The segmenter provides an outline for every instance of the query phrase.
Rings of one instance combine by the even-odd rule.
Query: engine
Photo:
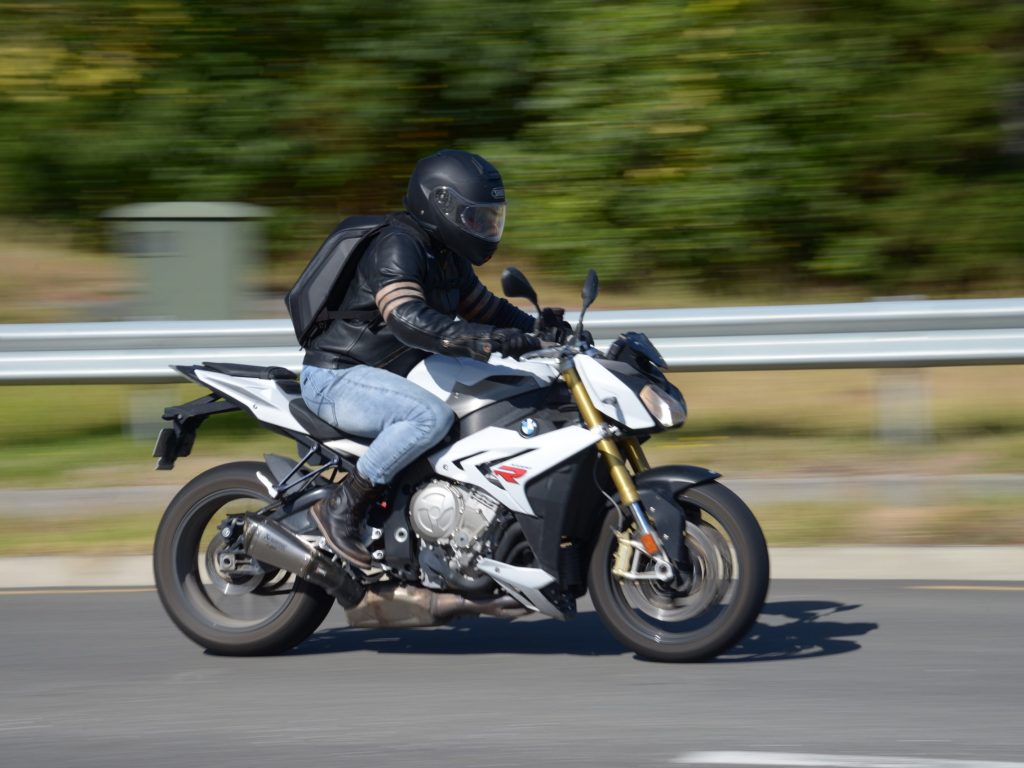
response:
[[[441,585],[449,584],[465,591],[475,591],[490,584],[490,580],[475,569],[474,564],[480,556],[488,554],[492,548],[494,535],[501,526],[503,508],[496,500],[480,490],[435,479],[419,488],[410,500],[409,515],[411,526],[421,540],[420,563],[425,574]]]

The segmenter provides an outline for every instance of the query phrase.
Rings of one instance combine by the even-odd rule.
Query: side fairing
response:
[[[515,431],[496,427],[487,427],[428,457],[430,463],[438,475],[479,487],[512,511],[532,516],[536,515],[526,496],[526,486],[556,466],[597,442],[601,436],[580,426],[568,426],[561,429],[531,437],[524,437]]]
[[[467,358],[432,355],[419,363],[408,373],[408,379],[445,402],[450,406],[458,418],[498,401],[547,386],[557,377],[557,370],[549,363],[534,361],[520,361],[495,355],[487,363]]]

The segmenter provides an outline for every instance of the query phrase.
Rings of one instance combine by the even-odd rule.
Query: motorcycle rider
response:
[[[439,442],[451,429],[455,415],[444,402],[404,377],[417,362],[433,353],[487,360],[492,352],[514,357],[540,346],[532,316],[491,293],[474,274],[473,267],[485,264],[496,250],[503,231],[506,207],[504,186],[498,170],[482,157],[460,150],[443,150],[419,161],[410,177],[403,212],[391,215],[362,256],[336,319],[308,345],[300,378],[303,401],[321,418],[346,433],[374,439],[355,467],[327,498],[313,506],[309,513],[330,547],[342,558],[362,567],[370,564],[369,553],[358,532],[368,506],[399,471]],[[569,326],[544,309],[541,323],[560,335]]]

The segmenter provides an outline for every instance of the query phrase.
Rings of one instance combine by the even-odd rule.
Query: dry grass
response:
[[[988,367],[923,369],[917,372],[927,396],[934,431],[930,439],[919,442],[887,442],[877,439],[877,380],[888,372],[875,370],[706,373],[677,374],[673,377],[688,399],[690,417],[684,429],[655,439],[651,449],[657,460],[711,465],[735,475],[758,476],[778,474],[944,474],[1024,471],[1024,366],[996,366]]]
[[[1024,544],[1024,518],[1018,498],[978,498],[925,507],[890,504],[859,506],[841,502],[818,504],[801,503],[763,505],[754,510],[771,546],[798,546],[844,544],[883,545],[1001,545]]]
[[[0,299],[0,323],[79,321],[93,313],[105,316],[104,306],[113,302],[123,301],[131,287],[130,266],[127,260],[100,254],[84,252],[74,247],[69,236],[61,233],[2,222],[0,226]]]
[[[46,520],[45,525],[26,518],[0,518],[0,556],[69,554],[84,555],[109,555],[146,554],[151,551],[159,519],[159,513],[143,512],[134,514],[81,516]]]

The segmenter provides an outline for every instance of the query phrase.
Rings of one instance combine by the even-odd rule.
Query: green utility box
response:
[[[130,315],[137,319],[167,319],[192,320],[237,318],[246,315],[249,296],[247,287],[263,260],[262,219],[268,214],[267,209],[247,204],[227,203],[171,202],[131,204],[108,211],[103,217],[112,222],[113,243],[118,251],[137,260],[140,285],[139,301]]]

